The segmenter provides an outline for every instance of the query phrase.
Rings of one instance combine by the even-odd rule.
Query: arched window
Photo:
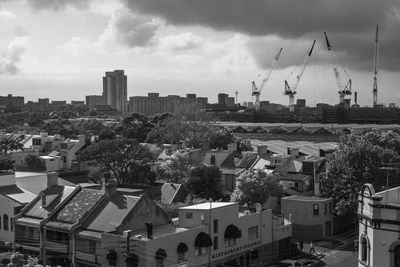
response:
[[[156,264],[157,267],[164,267],[164,261],[166,257],[167,259],[167,254],[165,250],[161,249],[158,249],[155,254]]]
[[[185,254],[188,250],[188,248],[186,244],[182,242],[180,243],[179,244],[177,248],[178,259],[178,263],[181,262],[185,261],[186,260],[185,255]]]
[[[225,242],[225,246],[228,247],[236,245],[236,240],[237,238],[241,238],[241,231],[237,226],[230,224],[226,229],[224,235]]]
[[[207,253],[207,248],[213,245],[212,240],[210,236],[204,232],[200,232],[197,236],[195,240],[195,245],[194,243],[195,251],[195,255],[198,256],[203,255]]]
[[[369,240],[367,235],[363,234],[360,239],[360,244],[359,248],[360,252],[359,255],[360,261],[364,262],[365,264],[369,265],[370,257],[370,245]]]
[[[0,231],[2,229],[2,225],[1,220],[2,222],[1,214],[0,217]]]
[[[9,221],[8,216],[6,213],[3,217],[3,229],[5,230],[9,230]]]
[[[400,267],[400,245],[396,245],[394,251],[394,267]]]
[[[395,241],[397,242],[392,243],[389,249],[390,255],[390,267],[400,267],[400,241]]]

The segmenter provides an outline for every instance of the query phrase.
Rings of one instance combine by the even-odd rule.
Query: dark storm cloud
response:
[[[86,0],[27,0],[29,3],[33,8],[38,10],[43,9],[51,9],[58,10],[66,7],[67,6],[72,6],[80,8],[87,7],[90,1]]]
[[[361,70],[366,70],[372,67],[375,26],[379,22],[381,35],[380,68],[390,70],[400,70],[399,60],[400,50],[400,22],[399,1],[393,0],[239,0],[123,0],[131,10],[143,14],[147,14],[164,18],[167,23],[174,25],[198,25],[208,27],[216,30],[238,32],[252,36],[278,36],[283,42],[275,45],[280,48],[286,43],[291,45],[285,48],[288,56],[282,66],[294,64],[303,53],[308,41],[317,40],[320,49],[326,49],[322,32],[327,31],[334,42],[335,49],[343,58],[345,65]],[[266,48],[254,43],[248,46],[255,57],[257,63],[261,66],[265,66],[266,61],[262,55]],[[318,58],[313,61],[323,63],[327,57],[321,52],[315,52]],[[304,41],[300,46],[296,40]]]

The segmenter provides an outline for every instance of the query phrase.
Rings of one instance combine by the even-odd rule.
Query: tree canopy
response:
[[[264,171],[259,171],[245,170],[236,180],[236,187],[234,191],[231,196],[231,201],[238,202],[242,205],[248,203],[259,203],[263,205],[268,199],[271,196],[283,196],[283,191],[275,175],[267,175]]]
[[[223,198],[223,188],[221,176],[221,172],[219,168],[215,166],[207,166],[202,166],[191,168],[189,180],[184,184],[186,189],[195,197],[207,199],[211,198],[213,200],[218,200]]]
[[[160,163],[157,170],[157,175],[158,179],[162,179],[166,182],[175,183],[183,183],[188,178],[190,170],[190,162],[189,157],[187,153],[179,153],[175,154],[168,159]]]
[[[137,141],[128,139],[112,139],[110,140],[106,139],[98,142],[87,147],[78,154],[78,160],[83,161],[91,161],[96,165],[101,167],[108,171],[111,171],[114,175],[119,183],[150,183],[150,179],[154,179],[154,175],[150,170],[150,166],[152,158],[152,155],[148,149],[144,146],[140,145]]]
[[[375,130],[361,133],[353,132],[343,136],[338,148],[333,157],[328,163],[328,171],[326,176],[321,178],[320,183],[321,197],[333,197],[335,204],[334,212],[338,215],[344,215],[348,214],[355,215],[357,208],[357,200],[359,191],[364,183],[371,183],[378,192],[386,187],[386,172],[380,168],[386,163],[395,163],[400,162],[400,134],[391,131],[385,132],[379,132]],[[400,181],[393,178],[398,175],[398,171],[389,172],[389,187],[400,186]]]
[[[23,171],[43,172],[46,171],[46,167],[45,165],[39,157],[40,156],[35,155],[31,155],[29,154],[25,156],[22,165],[18,166],[17,167],[18,170]]]

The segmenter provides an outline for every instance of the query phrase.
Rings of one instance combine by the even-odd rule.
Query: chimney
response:
[[[147,234],[147,238],[149,239],[153,239],[153,224],[149,222],[144,223],[146,224]]]
[[[50,172],[48,173],[47,174],[47,188],[51,188],[51,187],[59,185],[58,184],[58,173],[56,172]]]
[[[259,156],[262,156],[268,153],[268,146],[266,145],[261,145],[257,146],[257,152]]]
[[[86,139],[85,135],[78,135],[78,140],[81,145],[82,143],[82,147],[85,143],[86,141]]]
[[[229,154],[234,152],[237,151],[237,144],[235,143],[232,143],[228,144],[228,152]]]
[[[117,194],[117,182],[114,180],[108,180],[106,179],[104,186],[104,191],[107,196],[110,197]]]

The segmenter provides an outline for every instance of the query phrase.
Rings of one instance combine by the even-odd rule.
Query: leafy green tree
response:
[[[328,164],[328,174],[320,179],[321,197],[332,197],[335,203],[335,207],[334,211],[336,215],[355,215],[357,208],[357,199],[359,191],[364,183],[370,183],[379,191],[386,187],[386,172],[380,169],[384,163],[393,163],[400,162],[400,134],[391,131],[384,133],[376,131],[369,131],[362,133],[352,132],[350,134],[342,136],[342,139],[337,150]],[[400,181],[394,177],[398,177],[398,171],[389,172],[389,187],[400,186]]]
[[[236,142],[236,141],[232,133],[225,128],[221,127],[213,130],[209,132],[205,138],[207,140],[210,149],[227,149],[229,143],[230,144]]]
[[[22,140],[23,141],[25,137],[24,135],[20,135],[14,136],[15,135],[11,135],[9,136],[5,136],[0,139],[0,151],[3,155],[7,155],[9,151],[20,150],[23,148]]]
[[[140,183],[144,182],[149,183],[151,179],[154,179],[154,174],[151,174],[150,170],[150,166],[152,158],[152,155],[146,147],[141,145],[136,140],[122,139],[112,140],[102,140],[87,147],[78,154],[78,160],[83,161],[91,161],[95,165],[101,167],[105,170],[110,171],[114,174],[119,183]]]
[[[0,158],[0,170],[11,170],[15,167],[14,166],[15,161],[4,158]]]
[[[109,139],[115,139],[116,137],[115,132],[112,130],[108,128],[105,128],[101,130],[98,134],[100,140]]]
[[[188,180],[184,185],[187,190],[195,197],[208,199],[210,198],[213,200],[218,200],[224,197],[223,192],[223,187],[222,183],[221,172],[219,168],[215,166],[207,166],[203,166],[195,167],[190,170],[190,176]]]
[[[190,163],[189,157],[187,153],[180,153],[172,156],[168,159],[160,163],[157,170],[157,175],[158,179],[161,179],[167,182],[174,183],[181,183],[185,181],[189,175],[190,169],[191,164]]]
[[[242,205],[249,202],[254,203],[259,203],[263,205],[268,199],[271,196],[283,196],[283,191],[275,175],[267,175],[264,171],[259,171],[245,170],[236,180],[236,187],[231,197],[231,201],[238,202]]]
[[[123,119],[122,123],[116,127],[116,130],[117,134],[121,134],[124,138],[133,139],[137,140],[139,142],[144,142],[149,132],[153,129],[154,125],[150,123],[149,118],[143,115],[135,113],[133,113]]]
[[[42,172],[46,171],[46,167],[42,160],[41,160],[39,156],[35,155],[26,155],[22,164],[23,165],[16,166],[17,169],[21,171],[25,171]]]

